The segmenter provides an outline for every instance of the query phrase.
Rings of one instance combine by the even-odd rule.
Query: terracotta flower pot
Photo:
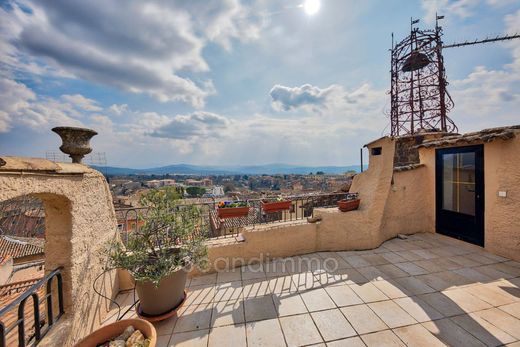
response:
[[[56,133],[61,137],[62,141],[62,145],[60,146],[60,150],[65,153],[69,155],[72,159],[72,163],[81,163],[81,161],[84,156],[92,151],[92,148],[90,146],[90,139],[98,133],[93,130],[85,128],[71,127],[56,127],[51,130]]]
[[[360,199],[356,199],[352,200],[342,200],[338,201],[338,207],[340,211],[345,212],[346,212],[358,209],[360,203]]]
[[[290,210],[292,202],[291,200],[284,200],[286,201],[268,202],[262,202],[262,208],[265,213],[272,213],[286,210]]]
[[[223,219],[226,218],[231,218],[244,217],[248,215],[249,213],[249,207],[245,206],[247,207],[243,207],[223,208],[218,208],[218,214],[219,218]]]
[[[136,329],[143,333],[144,337],[150,340],[149,347],[155,347],[157,342],[157,335],[155,327],[150,323],[144,320],[138,319],[127,319],[115,322],[102,327],[96,330],[81,340],[75,347],[95,347],[102,343],[110,340],[120,335],[127,327],[131,325]]]
[[[151,282],[140,282],[136,281],[136,289],[140,302],[140,307],[143,313],[148,316],[157,316],[162,315],[178,307],[184,299],[184,290],[186,285],[187,271],[182,269],[172,273],[168,276],[162,279],[157,287]]]

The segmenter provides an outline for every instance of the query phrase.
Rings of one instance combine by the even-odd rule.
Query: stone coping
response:
[[[96,171],[82,164],[64,163],[57,163],[46,159],[25,157],[3,156],[0,159],[0,172],[37,172],[42,173],[65,174],[82,174]]]
[[[483,142],[485,143],[497,140],[508,140],[514,138],[520,129],[520,125],[509,126],[485,129],[480,131],[463,134],[457,134],[445,136],[437,139],[426,140],[421,144],[416,147],[418,148],[443,147],[459,145],[479,143]]]

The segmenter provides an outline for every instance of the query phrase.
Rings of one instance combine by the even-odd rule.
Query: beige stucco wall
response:
[[[433,183],[427,166],[404,172],[394,172],[394,160],[395,140],[389,136],[368,144],[369,152],[372,147],[382,147],[382,154],[377,156],[369,155],[369,170],[355,176],[350,191],[359,193],[361,202],[358,210],[344,213],[335,208],[315,208],[315,214],[323,219],[314,225],[303,221],[296,223],[283,223],[267,226],[259,226],[244,229],[242,233],[244,241],[239,243],[233,239],[211,241],[209,249],[210,273],[233,263],[233,259],[241,259],[246,263],[304,254],[320,251],[360,250],[378,247],[381,243],[402,233],[433,232],[433,215],[429,206],[432,204],[432,189],[426,188]],[[192,275],[200,274],[194,271]]]
[[[9,256],[9,257],[5,258],[0,264],[0,285],[3,285],[7,283],[11,277],[13,270],[13,258]]]
[[[519,261],[520,260],[520,146],[520,133],[515,138],[507,141],[495,141],[484,145],[485,185],[485,248],[493,253]],[[498,197],[498,191],[507,191],[507,197]]]
[[[116,218],[108,186],[102,174],[85,166],[78,164],[57,164],[40,159],[1,157],[8,163],[0,168],[0,201],[24,195],[38,196],[43,202],[45,209],[46,232],[45,249],[45,267],[46,273],[58,267],[63,267],[65,308],[66,314],[44,339],[43,344],[70,346],[99,325],[110,304],[93,292],[92,285],[95,277],[102,272],[103,265],[98,254],[99,249],[107,240],[115,237]],[[98,283],[99,290],[109,297],[118,292],[118,283],[115,272],[108,272]]]
[[[484,219],[485,249],[495,254],[520,261],[520,219],[518,215],[520,210],[520,132],[517,132],[517,137],[507,140],[497,140],[486,143],[474,143],[470,145],[484,144],[484,184],[485,188]],[[428,168],[426,172],[429,192],[427,193],[429,202],[426,212],[434,218],[429,221],[431,229],[435,229],[435,148],[420,148],[420,154],[421,160]],[[498,191],[507,191],[507,197],[498,197]]]

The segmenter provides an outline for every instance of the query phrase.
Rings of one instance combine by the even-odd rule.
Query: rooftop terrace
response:
[[[482,248],[437,234],[421,233],[402,239],[391,239],[374,250],[334,252],[319,252],[257,264],[193,278],[189,284],[187,299],[177,316],[156,324],[159,337],[158,346],[306,346],[310,345],[331,346],[443,346],[479,346],[520,345],[520,263],[486,252]],[[124,318],[135,317],[134,294],[130,291],[119,295],[117,299],[121,306],[121,312],[114,305],[105,323],[113,321],[130,308]]]

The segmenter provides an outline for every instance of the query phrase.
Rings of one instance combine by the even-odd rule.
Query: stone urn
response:
[[[61,137],[62,141],[62,145],[59,147],[61,151],[69,155],[72,159],[72,163],[81,163],[83,157],[92,151],[92,148],[90,146],[90,139],[94,136],[98,134],[96,131],[89,129],[85,128],[73,127],[56,127],[51,130],[56,133]]]

